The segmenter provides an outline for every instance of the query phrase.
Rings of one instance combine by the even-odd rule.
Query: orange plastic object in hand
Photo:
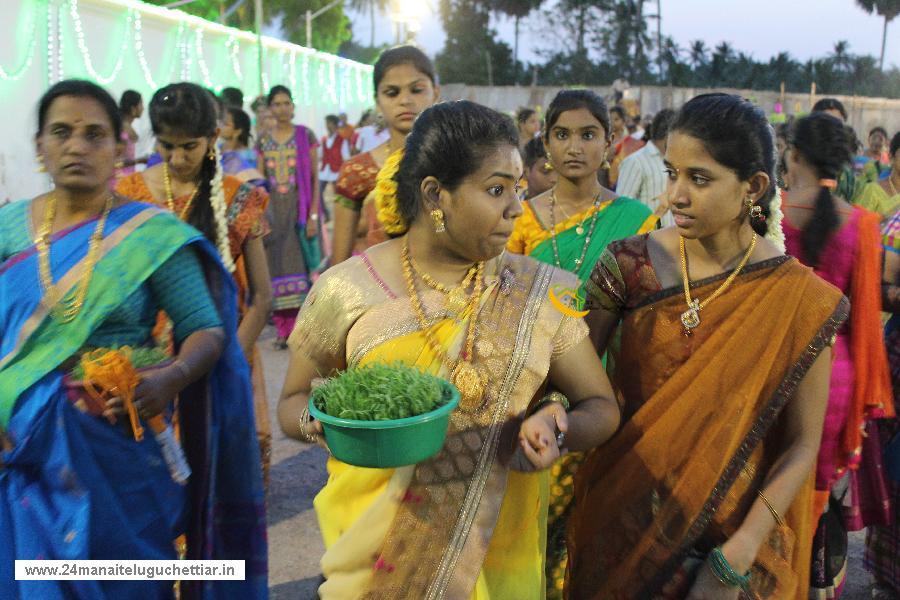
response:
[[[121,398],[128,412],[135,440],[140,442],[143,438],[143,430],[133,401],[136,388],[141,379],[131,362],[127,347],[117,350],[97,350],[83,354],[81,361],[84,372],[84,388],[96,401],[103,402],[114,397]]]

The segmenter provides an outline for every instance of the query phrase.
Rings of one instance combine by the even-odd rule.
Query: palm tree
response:
[[[383,14],[388,9],[389,0],[349,0],[349,5],[352,9],[361,13],[369,12],[371,22],[370,47],[375,47],[375,19],[376,11]]]
[[[900,0],[856,0],[857,5],[870,14],[874,12],[883,17],[884,21],[883,30],[881,52],[879,64],[879,71],[884,72],[884,60],[886,44],[886,35],[889,22],[900,14]]]
[[[724,41],[716,46],[712,55],[710,71],[710,84],[713,86],[721,86],[726,85],[730,74],[729,70],[735,61],[735,54],[734,49],[730,43]]]
[[[840,40],[834,44],[834,51],[831,58],[836,69],[841,72],[846,72],[850,70],[851,64],[851,58],[848,51],[849,49],[849,43],[845,40]]]
[[[707,63],[707,53],[708,51],[705,42],[702,40],[696,40],[691,43],[689,48],[690,62],[692,66],[696,71]]]
[[[543,0],[493,0],[493,9],[506,15],[514,18],[515,29],[514,38],[514,67],[515,77],[517,80],[518,74],[519,33],[520,20],[528,16],[533,10],[538,8],[542,4]]]

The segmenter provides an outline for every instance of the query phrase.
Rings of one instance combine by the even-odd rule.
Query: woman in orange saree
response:
[[[368,151],[354,156],[342,165],[335,186],[336,192],[334,230],[331,265],[336,265],[353,255],[387,240],[388,236],[378,219],[374,195],[378,174],[392,156],[403,148],[404,140],[411,130],[415,119],[422,111],[436,102],[439,96],[439,87],[434,67],[426,55],[415,46],[405,45],[388,49],[381,54],[375,64],[373,72],[374,89],[377,107],[390,134],[389,140]]]
[[[849,311],[842,294],[779,249],[780,210],[774,202],[774,138],[762,112],[737,96],[710,93],[685,104],[670,134],[666,156],[670,197],[677,226],[611,244],[594,269],[588,289],[592,318],[608,332],[619,326],[609,349],[611,376],[626,424],[606,446],[591,453],[576,478],[575,509],[569,523],[568,597],[574,599],[670,598],[674,599],[803,598],[807,596],[812,535],[814,468],[827,401],[832,339]]]
[[[256,342],[265,325],[271,306],[271,290],[263,240],[268,228],[264,214],[270,199],[264,188],[225,174],[215,148],[216,114],[212,98],[206,90],[192,83],[179,83],[164,87],[155,93],[149,105],[150,119],[163,162],[142,172],[129,175],[117,182],[116,191],[132,199],[155,204],[168,209],[199,230],[217,247],[237,286],[239,315],[238,340],[251,368],[257,433],[264,476],[267,483],[271,450],[271,430],[261,355]]]

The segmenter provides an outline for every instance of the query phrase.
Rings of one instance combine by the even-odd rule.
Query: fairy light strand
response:
[[[148,88],[157,89],[163,82],[173,80],[177,69],[183,82],[193,79],[195,60],[201,81],[209,88],[221,90],[220,76],[212,73],[205,52],[208,31],[201,25],[189,19],[178,22],[174,43],[165,44],[171,51],[168,67],[159,65],[154,69],[148,60],[141,9],[126,8],[119,52],[109,74],[98,73],[95,61],[98,54],[91,55],[78,0],[46,0],[46,71],[49,84],[65,79],[67,22],[74,37],[86,75],[103,85],[108,85],[117,80],[123,71],[128,47],[132,41],[140,72]],[[257,61],[262,53],[263,67],[259,75],[265,88],[269,89],[272,77],[279,77],[308,104],[321,100],[344,107],[349,104],[370,102],[373,98],[370,67],[313,50],[276,43],[253,44]],[[12,81],[23,78],[32,68],[39,36],[38,25],[43,4],[37,1],[28,25],[27,50],[14,71],[0,67],[0,81]],[[224,41],[225,52],[223,69],[232,71],[238,85],[244,81],[245,54],[242,50],[239,36],[231,32]],[[278,61],[277,68],[269,63],[269,59]],[[168,69],[168,76],[161,73],[162,69]]]
[[[195,49],[196,59],[202,75],[204,83],[207,88],[213,88],[218,92],[221,86],[214,86],[204,57],[203,48],[203,43],[204,31],[198,27],[195,31]]]
[[[107,85],[114,81],[123,67],[126,48],[131,38],[132,16],[132,10],[127,11],[126,21],[121,43],[117,55],[117,59],[109,76],[104,76],[97,71],[91,58],[85,39],[81,17],[78,10],[78,0],[68,0],[69,12],[76,38],[76,42],[81,54],[82,61],[90,77],[102,85]]]
[[[31,15],[30,25],[28,28],[28,41],[24,59],[18,68],[8,71],[0,65],[0,79],[7,81],[18,81],[30,68],[34,58],[37,39],[38,3],[34,3]]]

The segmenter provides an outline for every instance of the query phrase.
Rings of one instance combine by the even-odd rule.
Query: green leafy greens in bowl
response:
[[[337,376],[329,379],[321,386],[316,388],[312,394],[315,407],[325,414],[338,418],[362,421],[382,421],[402,419],[425,414],[446,404],[452,397],[452,392],[441,378],[421,372],[415,368],[400,364],[376,364],[348,369]]]

